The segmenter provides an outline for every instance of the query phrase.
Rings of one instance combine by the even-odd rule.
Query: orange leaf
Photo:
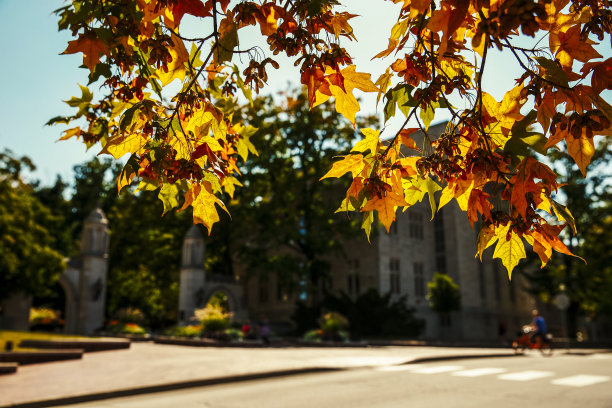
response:
[[[407,128],[409,129],[404,129],[400,131],[400,136],[402,144],[406,146],[407,148],[415,150],[420,152],[421,151],[414,140],[409,136],[419,130],[418,128]]]
[[[582,62],[587,62],[592,59],[602,57],[593,47],[594,42],[588,39],[584,41],[580,39],[580,25],[574,25],[565,32],[559,32],[560,50],[567,52],[572,58]],[[564,66],[566,65],[561,61]]]
[[[404,198],[400,195],[394,192],[389,192],[383,197],[376,196],[366,203],[366,205],[360,210],[363,212],[375,210],[378,211],[379,220],[384,224],[388,234],[390,226],[395,219],[395,212],[397,207],[407,205]]]
[[[97,63],[99,62],[101,55],[109,55],[109,48],[101,39],[94,37],[83,35],[81,35],[77,40],[69,41],[68,46],[62,54],[73,54],[79,52],[83,52],[83,64],[85,65],[93,72]]]

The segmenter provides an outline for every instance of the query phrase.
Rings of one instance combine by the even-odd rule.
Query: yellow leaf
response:
[[[495,228],[492,224],[487,226],[483,226],[479,232],[477,243],[477,251],[475,257],[478,257],[482,262],[482,255],[484,251],[494,243],[498,238],[495,234]]]
[[[575,161],[584,177],[586,177],[587,169],[588,164],[591,162],[591,159],[594,154],[594,144],[592,139],[583,134],[580,138],[575,138],[570,134],[566,136],[567,150],[569,154]]]
[[[238,186],[242,186],[242,184],[234,177],[228,176],[230,177],[225,177],[223,181],[223,187],[228,194],[229,194],[232,199],[235,191],[235,187]]]
[[[355,145],[351,150],[357,152],[366,152],[368,149],[373,155],[377,153],[379,148],[379,136],[380,132],[369,128],[361,129],[361,133],[366,137],[357,143]]]
[[[215,195],[208,191],[205,185],[198,184],[194,184],[190,190],[185,195],[185,202],[181,210],[185,209],[190,204],[193,208],[193,219],[194,223],[201,223],[207,228],[210,235],[213,224],[220,219],[215,206],[218,205],[227,212],[226,208],[222,201],[218,199]]]
[[[184,80],[186,71],[186,64],[189,59],[189,55],[182,40],[177,37],[172,33],[171,35],[174,46],[167,49],[173,60],[167,64],[167,73],[161,68],[157,70],[155,74],[162,83],[162,86],[166,86],[175,79],[179,79],[181,82]]]
[[[128,153],[132,154],[137,152],[143,148],[148,140],[141,135],[142,134],[134,133],[124,135],[119,135],[109,139],[99,154],[111,154],[116,160]]]
[[[511,225],[510,221],[507,225],[498,227],[495,232],[495,235],[497,239],[497,244],[494,251],[493,258],[499,258],[507,269],[509,278],[510,279],[514,268],[522,258],[526,258],[526,255],[523,242],[519,236],[510,230]],[[509,240],[507,238],[509,234]]]
[[[319,179],[321,180],[332,177],[341,177],[348,172],[352,172],[354,178],[363,170],[365,165],[362,154],[354,154],[345,156],[342,160],[333,163],[332,168],[322,177]]]
[[[163,214],[167,213],[167,212],[173,208],[178,207],[179,202],[178,199],[179,192],[178,188],[176,184],[165,183],[162,186],[158,194],[158,198],[162,201],[164,207]]]

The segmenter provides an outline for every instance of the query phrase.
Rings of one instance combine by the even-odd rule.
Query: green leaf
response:
[[[179,204],[178,199],[179,192],[178,187],[174,184],[165,183],[162,186],[158,195],[158,197],[162,202],[164,207],[163,214],[167,213],[167,212],[173,208],[178,207]]]
[[[511,130],[511,136],[504,146],[504,152],[512,157],[512,162],[515,166],[526,157],[532,154],[532,151],[545,155],[547,151],[543,148],[547,141],[546,137],[542,133],[530,131],[528,129],[535,121],[537,117],[537,113],[535,110],[531,110],[521,121],[515,122]]]
[[[369,243],[370,242],[371,226],[373,222],[374,218],[373,211],[367,211],[363,213],[362,223],[361,227],[364,231],[366,234]]]
[[[427,105],[425,109],[421,108],[420,111],[420,116],[423,121],[423,123],[425,130],[428,130],[429,126],[433,120],[435,116],[435,113],[434,108],[429,105]]]
[[[437,209],[435,199],[434,193],[443,189],[434,181],[430,178],[428,178],[421,184],[427,192],[429,196],[429,200],[432,212],[432,216],[431,220],[433,220]]]
[[[410,109],[412,106],[416,106],[416,101],[412,98],[411,91],[415,88],[410,85],[401,85],[401,84],[388,91],[385,95],[387,102],[384,109],[385,121],[394,116],[396,111],[396,104],[402,113],[407,117],[410,113]]]
[[[575,223],[575,219],[567,207],[559,203],[554,200],[551,200],[553,209],[557,217],[562,220],[567,222],[571,229],[574,235],[576,235],[577,231]]]
[[[540,65],[544,70],[542,75],[545,79],[566,87],[569,86],[568,82],[568,78],[563,69],[559,63],[550,59],[543,57],[533,57]]]

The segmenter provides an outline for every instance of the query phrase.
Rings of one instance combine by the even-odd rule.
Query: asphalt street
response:
[[[116,408],[207,407],[222,408],[263,407],[267,408],[378,407],[451,407],[522,408],[527,405],[538,407],[581,407],[612,408],[612,354],[542,356],[533,351],[524,357],[510,358],[487,358],[401,365],[385,365],[332,372],[203,387],[91,402],[68,406],[74,408]]]

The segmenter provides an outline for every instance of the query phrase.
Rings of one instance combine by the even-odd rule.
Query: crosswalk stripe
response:
[[[594,359],[608,359],[612,358],[612,353],[608,354],[593,354],[587,357]]]
[[[473,369],[461,371],[453,372],[452,374],[453,376],[470,377],[475,377],[487,375],[496,374],[502,373],[506,371],[506,369],[500,368],[476,368],[478,369]]]
[[[460,370],[463,369],[463,366],[459,366],[449,365],[447,366],[434,366],[418,368],[412,371],[415,373],[422,374],[431,374],[442,373]]]
[[[530,370],[526,371],[512,373],[502,374],[497,377],[502,380],[521,381],[528,381],[545,377],[552,376],[554,373],[546,371],[533,371]]]
[[[409,364],[405,364],[403,365],[385,366],[381,366],[374,368],[378,371],[390,372],[399,371],[409,371],[414,370],[422,366],[422,365]]]
[[[551,383],[556,385],[560,385],[576,387],[582,387],[599,383],[610,381],[610,377],[606,376],[590,375],[574,375],[576,376],[567,377],[553,380]]]

